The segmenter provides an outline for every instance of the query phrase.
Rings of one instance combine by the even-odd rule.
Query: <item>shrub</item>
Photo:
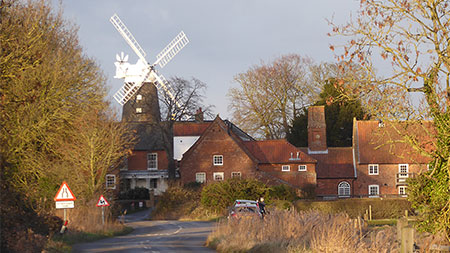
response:
[[[124,192],[120,192],[119,197],[119,199],[126,200],[146,200],[150,199],[150,196],[149,189],[142,187],[137,187],[133,189],[130,189]]]
[[[170,187],[160,196],[155,209],[152,214],[152,219],[178,219],[188,215],[193,212],[195,208],[199,206],[200,192],[189,187],[182,187],[174,185]]]
[[[226,211],[228,207],[230,207],[236,199],[246,199],[255,200],[259,198],[259,197],[263,197],[269,201],[269,194],[270,190],[265,184],[257,180],[253,179],[230,179],[228,180],[207,185],[203,188],[201,194],[201,204],[206,208],[211,211],[218,213],[222,213]]]
[[[269,189],[270,198],[273,199],[283,200],[292,201],[293,201],[299,198],[298,197],[295,189],[289,186],[284,184],[280,184],[272,187]]]

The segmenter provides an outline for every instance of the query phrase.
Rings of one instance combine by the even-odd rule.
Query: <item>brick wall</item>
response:
[[[150,153],[157,153],[158,169],[163,170],[167,169],[168,168],[168,164],[166,152],[164,151],[158,150],[160,151],[133,151],[131,155],[128,158],[128,170],[147,170],[147,154]]]
[[[368,189],[369,185],[379,185],[379,192],[381,195],[390,194],[398,194],[398,186],[407,184],[397,184],[397,173],[399,173],[399,164],[378,164],[378,175],[369,175],[368,164],[357,164],[357,171],[358,179],[355,183],[355,195],[368,195]],[[409,164],[408,169],[409,173],[418,173],[427,169],[425,164]],[[412,175],[408,175],[411,177]]]
[[[256,165],[232,138],[222,126],[217,123],[212,125],[196,144],[184,156],[180,165],[181,181],[185,183],[196,181],[196,172],[202,172],[206,173],[206,182],[209,183],[214,182],[213,175],[214,172],[224,172],[224,180],[231,178],[231,172],[240,172],[242,178],[249,178],[253,177],[256,170]],[[213,165],[213,155],[223,155],[223,165],[217,166]]]
[[[347,179],[343,178],[336,179],[332,179],[318,178],[317,181],[316,196],[321,196],[338,195],[338,184],[344,181],[350,184],[351,190],[351,194],[353,194],[354,186],[355,179],[351,178]]]
[[[258,166],[260,170],[265,172],[269,175],[280,179],[287,182],[292,185],[297,187],[302,188],[313,185],[316,186],[316,179],[315,164],[307,164],[307,171],[298,171],[298,163],[294,163],[288,164],[261,164]],[[282,165],[290,165],[290,171],[282,171]]]

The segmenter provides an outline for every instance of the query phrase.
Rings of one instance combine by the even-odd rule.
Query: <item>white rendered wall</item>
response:
[[[177,160],[181,160],[183,154],[199,139],[199,136],[178,136],[174,137],[174,159]]]

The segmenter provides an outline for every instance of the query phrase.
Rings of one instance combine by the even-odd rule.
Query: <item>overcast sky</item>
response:
[[[224,119],[231,118],[228,108],[229,101],[226,95],[230,87],[238,85],[232,81],[235,75],[247,71],[251,66],[260,64],[262,61],[268,63],[281,55],[293,53],[311,57],[318,63],[326,61],[334,61],[333,53],[329,49],[330,44],[336,43],[336,39],[326,36],[331,29],[326,20],[331,18],[338,23],[344,23],[350,19],[350,13],[356,14],[360,2],[356,0],[279,0],[275,1],[257,0],[229,0],[225,1],[205,0],[166,0],[156,1],[144,0],[136,1],[105,0],[97,1],[85,0],[77,1],[61,0],[65,18],[79,26],[79,39],[87,55],[95,59],[99,64],[108,78],[107,84],[110,89],[110,98],[115,107],[120,108],[117,102],[113,101],[112,96],[122,85],[123,79],[114,79],[115,69],[114,63],[116,54],[122,51],[129,55],[129,62],[134,64],[139,59],[108,20],[116,12],[147,54],[147,60],[151,63],[155,61],[155,57],[182,29],[191,42],[162,69],[158,69],[167,79],[176,76],[188,79],[194,77],[206,83],[208,87],[204,103],[214,105],[213,113],[218,114]]]

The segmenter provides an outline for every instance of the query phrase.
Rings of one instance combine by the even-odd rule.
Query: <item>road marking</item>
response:
[[[144,236],[168,236],[172,235],[177,234],[182,230],[182,227],[178,225],[177,224],[178,228],[175,232],[169,233],[163,233],[147,234]]]

